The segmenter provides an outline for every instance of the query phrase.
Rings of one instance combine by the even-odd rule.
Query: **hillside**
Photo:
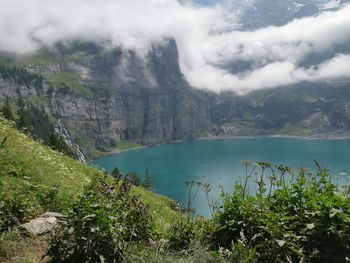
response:
[[[284,262],[344,262],[349,254],[350,240],[349,186],[340,189],[333,183],[329,171],[320,167],[315,161],[318,170],[315,175],[305,168],[295,169],[281,165],[274,168],[270,163],[244,161],[247,170],[246,181],[255,179],[250,175],[255,171],[258,180],[256,194],[249,194],[243,182],[236,184],[232,194],[222,194],[222,205],[210,204],[210,185],[192,181],[188,181],[189,193],[188,198],[193,201],[199,188],[204,190],[208,195],[208,204],[212,211],[212,219],[206,219],[193,216],[190,200],[185,214],[180,214],[179,209],[173,201],[139,187],[133,187],[125,177],[119,177],[119,172],[113,173],[111,178],[100,171],[89,167],[47,147],[16,130],[11,123],[0,116],[0,262],[155,262],[197,263],[202,262],[222,263],[235,262]],[[34,236],[23,231],[17,226],[48,211],[60,212],[67,215],[60,226],[54,233]],[[267,175],[269,170],[274,171],[273,176]]]
[[[15,229],[7,233],[7,228],[13,229],[21,223],[26,222],[47,211],[52,211],[66,213],[70,206],[87,185],[95,178],[105,178],[102,172],[82,164],[68,157],[45,146],[14,128],[12,123],[0,116],[0,191],[0,210],[11,207],[11,209],[0,212],[1,235],[5,234],[0,239],[0,262],[38,262],[47,247],[47,237],[36,237],[32,238],[18,235]],[[132,190],[133,195],[140,195],[143,202],[149,205],[152,216],[153,227],[157,229],[160,235],[165,234],[180,215],[170,208],[171,200],[135,186]],[[111,178],[107,178],[107,182],[111,182]],[[6,215],[6,211],[12,212]]]

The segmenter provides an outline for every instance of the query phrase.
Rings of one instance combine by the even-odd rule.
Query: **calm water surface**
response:
[[[217,196],[221,193],[218,187],[222,186],[226,192],[231,191],[233,184],[245,173],[241,160],[265,161],[277,164],[284,164],[295,167],[313,167],[313,159],[317,160],[321,165],[330,169],[332,173],[338,175],[342,183],[350,183],[349,177],[341,173],[350,174],[350,140],[320,140],[277,138],[236,138],[234,139],[204,140],[190,141],[135,150],[128,151],[94,160],[91,164],[111,171],[116,164],[122,172],[135,171],[142,174],[147,168],[152,176],[152,183],[155,192],[169,197],[185,205],[187,201],[187,188],[185,184],[186,180],[194,180],[212,184],[212,196]],[[199,213],[207,215],[208,211],[206,199],[204,193],[200,192],[193,205]]]

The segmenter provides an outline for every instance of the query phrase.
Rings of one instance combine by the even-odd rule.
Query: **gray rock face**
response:
[[[171,142],[172,140],[194,138],[199,132],[210,129],[209,105],[206,93],[192,89],[185,80],[179,69],[177,49],[174,41],[163,47],[154,47],[147,57],[143,58],[131,51],[90,58],[88,57],[82,61],[66,64],[64,69],[80,76],[82,81],[90,89],[91,93],[87,95],[76,94],[72,92],[56,91],[50,106],[50,112],[72,133],[72,137],[76,141],[84,135],[93,147],[103,151],[107,151],[116,147],[119,140],[124,139],[148,145]]]
[[[22,97],[38,96],[38,95],[37,91],[33,88],[29,88],[24,85],[18,85],[15,81],[2,79],[0,75],[0,100],[2,100],[8,97],[12,99],[17,99],[20,93]]]

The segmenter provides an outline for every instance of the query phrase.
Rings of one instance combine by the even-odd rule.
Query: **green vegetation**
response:
[[[288,167],[282,165],[275,167],[268,163],[263,162],[255,163],[245,162],[247,173],[245,181],[236,185],[233,194],[223,194],[223,204],[213,218],[209,234],[213,244],[230,250],[239,257],[235,258],[240,261],[244,258],[243,262],[346,262],[350,252],[350,210],[349,185],[345,189],[337,188],[332,181],[328,170],[322,168],[315,162],[318,169],[317,173],[313,174],[304,167],[296,171]],[[256,183],[257,190],[256,194],[249,194],[247,182],[250,180]],[[253,175],[258,168],[260,173]]]
[[[146,170],[143,179],[135,173],[122,174],[117,167],[110,176],[103,172],[81,164],[63,154],[42,145],[16,129],[13,122],[0,117],[0,259],[6,262],[38,262],[43,255],[47,262],[252,262],[347,262],[350,251],[350,186],[336,186],[336,182],[332,181],[329,171],[320,167],[316,161],[317,172],[313,174],[305,168],[295,169],[281,165],[277,166],[264,162],[242,162],[246,169],[246,176],[236,183],[231,194],[222,193],[221,203],[210,197],[210,185],[188,180],[188,204],[186,209],[181,212],[181,208],[173,201],[146,190],[151,185],[150,176]],[[52,235],[37,237],[24,236],[15,230],[18,225],[46,211],[60,212],[67,215],[66,222]],[[204,191],[212,214],[211,220],[194,216],[192,205],[199,191]]]
[[[207,138],[213,135],[209,132],[205,131],[201,131],[198,135],[197,137],[200,138]]]
[[[311,129],[309,128],[305,128],[301,123],[297,123],[295,124],[286,124],[280,131],[281,134],[283,135],[287,135],[304,136],[309,136],[311,133]]]
[[[32,65],[35,66],[43,66],[47,65],[58,64],[58,62],[54,55],[50,52],[50,51],[42,49],[44,50],[41,50],[32,55],[29,55],[21,57],[16,60],[16,64],[22,66]]]
[[[5,118],[9,120],[14,120],[14,116],[13,111],[9,98],[7,97],[5,100],[4,104],[1,110]]]
[[[78,74],[71,72],[61,72],[57,74],[50,76],[47,77],[48,82],[50,83],[58,89],[67,92],[71,91],[77,94],[89,94],[90,90],[83,84]]]
[[[43,88],[43,78],[41,75],[33,73],[28,72],[27,70],[19,67],[11,67],[3,65],[0,64],[0,75],[4,80],[8,79],[12,80],[20,85],[24,85],[28,87],[32,86],[36,89],[38,93],[42,92]]]
[[[2,144],[0,151],[0,164],[1,168],[0,173],[2,185],[2,189],[9,199],[20,198],[22,194],[26,198],[31,199],[27,209],[20,211],[23,215],[21,219],[29,218],[43,212],[46,208],[42,206],[39,199],[33,197],[31,194],[41,190],[45,192],[51,189],[56,191],[60,202],[64,203],[67,200],[74,199],[78,192],[86,183],[90,182],[90,178],[97,172],[89,167],[84,166],[61,153],[55,151],[30,138],[29,135],[21,133],[14,127],[14,123],[6,120],[0,116],[0,140]]]
[[[143,241],[150,237],[151,228],[150,223],[151,218],[148,212],[147,206],[143,204],[137,196],[130,196],[130,184],[125,181],[117,185],[117,189],[111,190],[111,188],[102,181],[94,180],[84,191],[79,197],[78,201],[74,204],[68,215],[67,222],[51,240],[49,249],[47,254],[50,258],[50,262],[110,262],[121,261],[125,250],[129,243]]]
[[[82,203],[81,195],[87,195],[91,188],[91,182],[99,180],[107,185],[112,183],[112,177],[106,178],[102,172],[77,162],[63,154],[55,151],[30,138],[27,134],[20,133],[15,127],[13,123],[0,116],[0,240],[0,259],[6,262],[38,262],[48,247],[48,239],[44,237],[35,238],[23,236],[12,230],[18,225],[47,211],[55,211],[70,215],[76,206],[84,206],[92,208],[93,203]],[[151,218],[149,223],[152,230],[152,238],[165,237],[174,221],[181,220],[182,215],[172,209],[173,202],[167,198],[163,197],[139,187],[132,187],[123,204],[130,206],[131,202],[141,205],[140,200],[148,206],[147,211]],[[99,199],[102,206],[107,200]],[[114,213],[106,216],[119,216]]]
[[[118,140],[117,146],[119,150],[125,150],[129,149],[142,147],[142,145],[138,143],[133,142],[128,140],[120,140],[119,142]]]
[[[11,60],[7,57],[0,53],[0,64],[3,65],[9,65]]]
[[[54,128],[54,122],[53,117],[46,113],[43,107],[39,108],[30,102],[25,101],[21,98],[17,101],[16,105],[7,98],[6,99],[2,106],[1,111],[6,119],[10,120],[15,122],[17,128],[22,130],[32,135],[35,139],[40,140],[45,144],[51,147],[52,149],[60,151],[73,158],[76,158],[76,153],[71,149],[67,145],[62,138],[57,135]],[[15,113],[14,109],[17,109],[16,114]]]

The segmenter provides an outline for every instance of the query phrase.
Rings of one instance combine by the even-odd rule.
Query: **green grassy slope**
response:
[[[100,171],[78,162],[58,152],[54,151],[31,138],[27,135],[18,131],[11,123],[0,116],[0,191],[0,203],[3,200],[16,206],[18,205],[23,214],[17,215],[19,219],[11,224],[14,227],[20,223],[25,222],[46,211],[50,211],[65,212],[69,206],[82,190],[84,186],[90,182],[92,177],[99,177],[103,178],[104,174]],[[153,219],[153,227],[161,234],[166,234],[169,230],[172,224],[182,216],[170,208],[172,200],[141,188],[133,187],[132,192],[141,196],[141,200],[148,205]],[[37,239],[33,240],[12,234],[3,236],[3,254],[18,258],[23,261],[34,262],[40,255],[33,254],[31,251],[38,248],[41,252],[45,249],[45,245]],[[1,261],[1,248],[0,250],[0,263]],[[1,222],[1,212],[0,214],[0,224]],[[0,239],[0,249],[1,247],[1,237]]]

